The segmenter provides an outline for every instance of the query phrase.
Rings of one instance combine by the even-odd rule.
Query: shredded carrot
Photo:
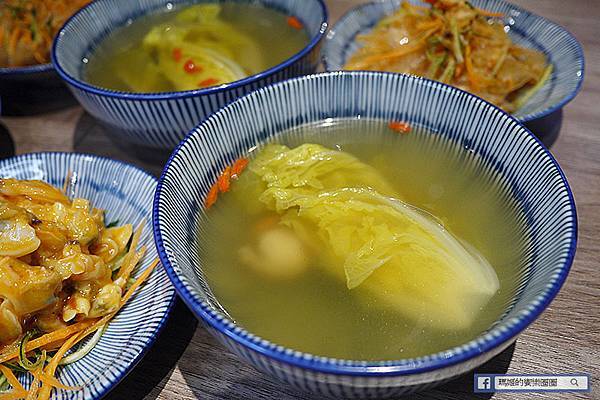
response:
[[[499,18],[504,17],[505,14],[503,13],[497,12],[493,12],[479,8],[476,7],[475,9],[478,14],[489,17],[497,17]]]
[[[478,90],[480,83],[474,71],[471,58],[471,48],[469,44],[465,47],[465,66],[470,85],[474,90]]]
[[[391,121],[387,124],[389,128],[394,131],[402,134],[406,134],[410,133],[411,129],[411,127],[408,123],[399,121]]]
[[[114,317],[133,295],[139,286],[144,283],[159,263],[159,259],[155,259],[151,265],[145,270],[142,273],[131,286],[122,298],[118,309],[96,321],[94,324],[86,329],[78,335],[78,339],[70,346],[72,346],[89,335],[108,323]]]
[[[304,25],[303,24],[297,17],[293,16],[289,16],[287,19],[287,24],[291,27],[298,30],[303,29]]]
[[[0,372],[2,372],[6,378],[8,382],[13,388],[16,392],[27,392],[18,380],[10,368],[9,368],[4,365],[0,364]]]
[[[17,67],[39,63],[49,63],[49,52],[52,39],[67,18],[79,8],[86,4],[90,0],[0,0],[0,48],[5,49],[7,57],[0,67]]]
[[[156,268],[160,261],[157,257],[147,268],[145,269],[130,287],[126,293],[122,298],[119,309],[120,310],[125,304],[133,295],[139,286],[141,286],[148,278],[151,274]],[[97,327],[104,325],[100,324],[100,320],[94,325]]]
[[[351,69],[359,69],[370,65],[375,62],[383,61],[387,60],[401,57],[419,50],[426,46],[426,42],[422,40],[415,43],[403,46],[397,50],[381,54],[377,54],[370,56],[366,57],[362,60],[354,65],[351,66]]]
[[[421,22],[416,25],[416,28],[421,31],[425,31],[433,28],[440,27],[441,27],[442,23],[443,22],[437,19],[433,19],[435,20]]]
[[[11,57],[14,57],[14,53],[16,52],[16,49],[20,35],[20,29],[16,28],[15,28],[12,33],[9,40],[8,50]]]
[[[72,391],[81,389],[81,387],[77,387],[65,385],[61,383],[58,379],[43,372],[39,372],[39,380],[43,383],[50,386],[65,390],[70,390]]]
[[[248,165],[249,161],[247,158],[241,158],[237,159],[234,163],[232,167],[231,173],[232,177],[238,177]]]
[[[454,74],[454,79],[456,79],[460,77],[462,75],[463,71],[463,64],[459,64],[458,66],[457,64]]]
[[[219,193],[218,182],[214,183],[209,191],[205,200],[205,208],[209,208],[216,202]]]
[[[46,62],[46,60],[44,56],[39,51],[35,51],[33,54],[34,57],[38,63],[42,64]]]
[[[23,399],[27,394],[27,392],[14,391],[10,391],[10,392],[0,394],[0,400],[16,400]]]
[[[94,321],[93,325],[82,331],[71,336],[58,350],[54,355],[44,371],[40,373],[40,380],[46,384],[40,391],[38,400],[48,400],[53,387],[69,390],[75,390],[79,389],[64,385],[55,378],[56,369],[66,353],[75,345],[89,335],[109,322],[131,298],[137,290],[148,278],[159,263],[159,259],[155,259],[151,265],[145,270],[141,274],[122,298],[117,310],[99,319]]]
[[[40,366],[39,368],[31,372],[34,377],[34,379],[30,386],[29,391],[25,400],[35,400],[36,397],[38,393],[40,386],[40,374],[42,373],[43,367],[44,366]]]
[[[44,373],[51,376],[55,376],[56,369],[60,361],[64,356],[69,349],[76,343],[78,338],[81,334],[75,334],[68,339],[54,355],[49,363],[46,367]],[[38,398],[38,400],[48,400],[52,390],[52,386],[43,386],[40,391]]]
[[[137,247],[139,243],[142,234],[143,226],[140,224],[134,233],[132,239],[129,252],[125,255],[122,266],[120,269],[116,280],[121,279],[122,283],[121,287],[123,287],[133,270],[141,258],[143,254],[138,254]]]
[[[81,331],[94,324],[95,320],[86,320],[50,333],[28,342],[25,349],[26,353],[46,345],[68,337],[76,333]],[[0,354],[0,364],[17,358],[19,353],[18,349],[17,349]]]

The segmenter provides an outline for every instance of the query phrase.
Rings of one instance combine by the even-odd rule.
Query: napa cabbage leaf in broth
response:
[[[247,187],[254,186],[260,202],[280,217],[279,224],[293,232],[297,239],[291,239],[289,231],[281,235],[282,246],[300,253],[299,245],[289,244],[293,240],[299,240],[306,248],[306,254],[319,254],[327,260],[318,264],[330,276],[344,281],[348,289],[361,297],[377,297],[379,302],[412,319],[428,318],[425,324],[437,329],[455,330],[469,328],[481,309],[499,289],[499,281],[491,265],[476,249],[453,235],[435,217],[401,200],[400,196],[377,171],[348,153],[329,149],[317,144],[305,144],[292,149],[282,145],[270,144],[263,148],[249,166],[250,172],[243,184]],[[271,258],[269,248],[280,248],[275,240],[261,252],[265,259]],[[257,205],[248,200],[249,212],[256,212]],[[311,271],[294,264],[294,270],[300,272]],[[284,257],[279,268],[286,268]],[[261,262],[254,260],[256,266]]]

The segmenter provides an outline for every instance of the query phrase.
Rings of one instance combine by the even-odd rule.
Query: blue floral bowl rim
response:
[[[496,0],[499,2],[509,5],[518,11],[541,19],[544,23],[556,26],[566,33],[576,50],[577,58],[581,63],[581,74],[578,78],[577,85],[574,90],[557,103],[542,110],[527,114],[520,118],[514,118],[523,123],[524,123],[547,116],[562,108],[576,97],[583,85],[585,74],[585,57],[583,47],[576,37],[565,27],[545,17],[505,0]],[[336,27],[342,26],[350,16],[360,11],[364,8],[376,6],[381,4],[385,1],[381,0],[379,1],[373,1],[355,6],[342,15],[329,29],[325,42],[326,43],[330,40],[329,36],[332,32],[335,34]],[[325,71],[336,71],[327,64],[327,57],[326,53],[327,47],[325,44],[321,52],[321,61]],[[353,37],[352,41],[356,40]]]
[[[60,36],[64,35],[64,29],[70,24],[73,19],[77,18],[96,2],[101,0],[95,0],[88,4],[70,17],[66,21],[57,33],[52,44],[51,57],[51,62],[61,78],[69,84],[82,90],[88,92],[98,95],[129,100],[169,100],[186,98],[209,94],[219,93],[240,87],[259,81],[288,67],[296,62],[305,56],[316,47],[323,38],[328,29],[328,10],[323,0],[310,0],[315,2],[320,6],[323,17],[321,21],[319,32],[313,36],[306,46],[289,58],[278,64],[258,73],[239,80],[208,88],[184,91],[148,93],[138,93],[112,90],[99,87],[88,83],[83,80],[73,77],[63,69],[57,54],[57,48]]]
[[[176,295],[174,291],[170,299],[165,312],[157,326],[154,334],[150,337],[142,350],[127,366],[119,376],[106,376],[107,383],[103,385],[96,399],[102,398],[115,388],[139,363],[153,346],[164,329],[166,324],[170,317],[175,303]],[[159,182],[157,178],[138,166],[119,160],[108,157],[86,153],[72,152],[46,151],[48,152],[34,152],[17,155],[0,160],[0,166],[7,162],[23,159],[33,156],[48,156],[52,157],[63,154],[71,155],[78,159],[83,157],[98,160],[105,160],[125,166],[139,171],[144,175],[150,178],[155,183]]]
[[[180,297],[194,313],[215,330],[250,350],[277,361],[318,373],[364,377],[380,377],[408,375],[432,371],[461,363],[490,351],[508,341],[513,340],[539,317],[557,295],[566,280],[574,259],[578,240],[578,223],[576,207],[572,191],[564,173],[553,155],[533,133],[518,120],[503,110],[481,98],[461,89],[436,81],[414,75],[375,71],[328,71],[287,79],[258,89],[238,98],[221,108],[191,130],[179,144],[170,156],[161,174],[155,193],[152,220],[155,243],[162,265]],[[521,127],[535,142],[557,170],[566,189],[572,216],[573,235],[570,242],[568,252],[558,276],[545,296],[539,296],[530,302],[531,312],[524,316],[520,316],[518,322],[508,328],[482,345],[471,346],[465,351],[456,354],[456,349],[467,344],[475,344],[486,332],[481,334],[467,343],[429,355],[408,359],[376,361],[346,360],[315,355],[298,351],[278,345],[255,335],[236,324],[225,316],[216,313],[203,301],[197,301],[194,295],[186,286],[175,271],[165,250],[159,223],[159,204],[166,175],[179,151],[196,133],[197,128],[221,114],[223,110],[232,107],[247,97],[265,94],[273,87],[286,85],[291,81],[307,81],[321,77],[335,77],[344,75],[389,76],[423,82],[433,87],[438,86],[447,90],[463,93],[481,100],[486,105],[495,109]],[[231,330],[230,325],[238,328]]]

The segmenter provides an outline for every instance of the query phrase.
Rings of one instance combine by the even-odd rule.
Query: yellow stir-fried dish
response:
[[[0,0],[0,67],[16,67],[47,63],[50,62],[50,50],[54,36],[58,30],[69,17],[91,0]]]
[[[11,397],[48,398],[53,387],[66,388],[53,376],[59,363],[70,363],[84,356],[99,339],[104,327],[145,279],[153,268],[149,268],[136,280],[130,277],[144,254],[145,248],[137,249],[141,233],[140,229],[134,231],[132,224],[120,225],[116,222],[106,225],[104,211],[93,207],[88,200],[81,198],[70,199],[60,190],[42,181],[26,181],[0,178],[0,389],[12,386]],[[34,377],[34,382],[28,392],[14,380],[14,370],[31,372]],[[66,353],[78,342],[95,331],[94,340],[66,357]]]
[[[405,1],[397,11],[380,21],[369,33],[359,36],[358,41],[362,47],[353,54],[345,65],[345,69],[388,71],[418,75],[453,85],[476,94],[509,112],[514,112],[524,105],[543,85],[552,73],[552,67],[542,52],[515,45],[510,38],[501,19],[502,15],[477,8],[463,0],[426,0],[432,7],[413,5]]]

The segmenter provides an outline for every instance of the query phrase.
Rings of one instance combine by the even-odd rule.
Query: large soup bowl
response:
[[[68,20],[56,36],[52,51],[52,61],[58,73],[87,112],[110,128],[116,137],[144,146],[171,150],[177,145],[187,132],[212,113],[240,96],[271,83],[297,76],[315,72],[319,62],[320,42],[327,28],[327,10],[322,0],[255,0],[251,2],[293,16],[301,21],[309,37],[305,47],[288,59],[262,72],[234,82],[208,88],[185,91],[157,93],[136,93],[111,90],[93,85],[86,80],[84,71],[85,61],[111,32],[130,23],[134,20],[152,13],[174,9],[187,5],[201,3],[213,3],[217,0],[154,0],[140,1],[96,0],[81,10]],[[249,0],[226,0],[248,4]]]
[[[376,398],[393,396],[430,387],[469,371],[491,359],[515,341],[518,335],[540,315],[556,295],[566,278],[575,253],[577,222],[573,197],[562,171],[548,150],[517,120],[494,106],[468,93],[437,82],[406,75],[372,72],[331,72],[293,79],[261,89],[234,102],[213,115],[192,131],[174,152],[164,170],[155,196],[153,220],[157,248],[164,266],[178,293],[214,336],[228,349],[263,372],[299,388],[328,396],[346,398]],[[523,234],[529,237],[525,256],[516,266],[518,287],[502,316],[477,337],[459,346],[418,358],[376,362],[326,358],[316,354],[306,354],[268,341],[237,325],[222,312],[203,273],[204,261],[200,255],[205,244],[207,214],[203,204],[211,186],[223,169],[254,146],[274,138],[282,131],[303,124],[331,118],[359,118],[400,120],[426,127],[431,135],[449,139],[465,147],[460,162],[486,164],[487,180],[502,179],[509,189],[507,193],[522,211],[525,221]],[[447,151],[454,151],[455,146],[446,146]]]

